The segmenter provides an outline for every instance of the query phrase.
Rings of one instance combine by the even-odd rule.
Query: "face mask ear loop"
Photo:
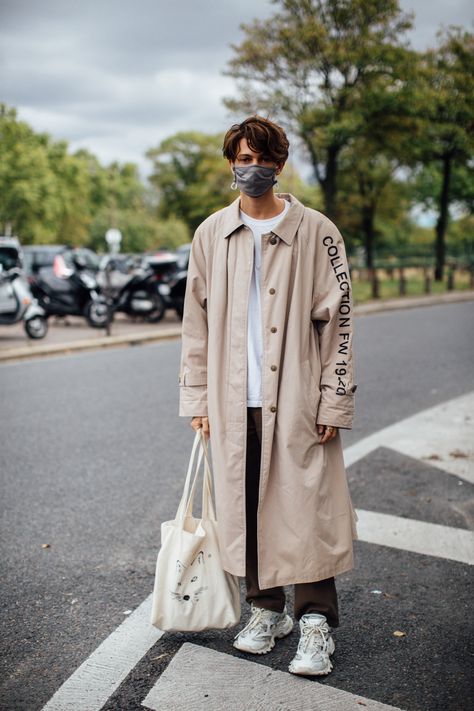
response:
[[[236,190],[237,189],[237,185],[235,177],[234,167],[232,167],[232,170],[234,174],[234,179],[230,187],[231,187],[232,190]]]
[[[276,174],[275,173],[273,187],[276,189],[280,188],[278,180],[278,175]]]

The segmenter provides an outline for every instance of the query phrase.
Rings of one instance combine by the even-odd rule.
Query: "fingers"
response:
[[[210,437],[210,433],[209,418],[207,417],[193,417],[189,425],[196,431],[202,428],[204,435],[208,438]]]
[[[338,429],[337,427],[326,425],[322,425],[318,424],[317,426],[318,434],[323,435],[318,444],[324,444],[328,442],[333,439],[337,435]]]
[[[196,432],[202,425],[202,418],[200,417],[193,417],[191,421],[190,420],[190,425]]]
[[[204,435],[208,438],[210,437],[210,433],[209,418],[207,417],[203,417],[202,420],[202,426]]]

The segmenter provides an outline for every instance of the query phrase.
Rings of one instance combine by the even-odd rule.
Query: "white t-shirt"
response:
[[[262,353],[263,347],[261,320],[260,282],[261,254],[261,235],[272,231],[288,211],[290,205],[289,201],[285,200],[285,206],[283,211],[274,217],[267,219],[254,219],[241,210],[240,215],[243,222],[252,230],[254,238],[254,256],[253,271],[249,297],[247,343],[248,347],[247,370],[247,407],[262,407],[261,386]]]

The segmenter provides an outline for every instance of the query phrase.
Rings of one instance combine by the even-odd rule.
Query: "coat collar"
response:
[[[304,214],[304,205],[295,197],[290,193],[276,193],[276,197],[285,198],[290,202],[290,207],[285,215],[277,226],[271,231],[275,234],[289,245],[291,245]],[[228,207],[224,208],[223,213],[224,218],[222,234],[224,238],[230,237],[240,227],[244,224],[240,216],[240,195]]]

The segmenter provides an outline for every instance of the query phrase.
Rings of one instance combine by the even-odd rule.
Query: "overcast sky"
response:
[[[148,174],[150,166],[144,155],[145,150],[179,130],[196,129],[208,132],[223,132],[238,117],[230,116],[221,102],[235,90],[233,80],[221,74],[233,52],[229,45],[241,41],[240,23],[267,16],[274,10],[270,0],[133,0],[0,0],[0,100],[18,109],[19,116],[37,129],[68,140],[72,149],[88,147],[104,162],[129,160],[139,163],[143,175]],[[473,14],[468,0],[401,0],[402,9],[415,11],[415,30],[411,35],[412,45],[419,49],[434,44],[436,31],[441,24],[471,25]]]

